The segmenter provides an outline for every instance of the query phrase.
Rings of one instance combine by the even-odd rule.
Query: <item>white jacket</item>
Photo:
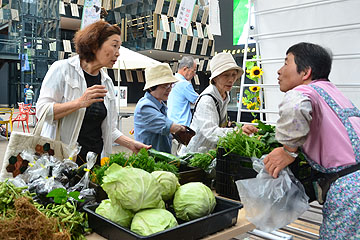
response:
[[[187,153],[206,152],[212,149],[216,148],[219,137],[224,136],[229,132],[234,130],[231,128],[225,128],[219,127],[219,115],[216,106],[215,102],[211,96],[205,96],[197,99],[198,101],[195,113],[194,113],[190,128],[194,130],[196,134],[191,140],[187,146],[182,146],[179,152],[179,155],[183,155]],[[213,95],[217,100],[219,104],[221,119],[221,125],[225,123],[227,115],[227,107],[230,100],[228,92],[227,97],[224,101],[218,90],[214,85],[210,84],[200,95],[209,94]]]
[[[86,81],[84,77],[83,70],[80,65],[80,61],[79,56],[75,56],[68,59],[57,61],[52,64],[45,77],[42,84],[39,98],[36,106],[37,112],[36,114],[39,119],[49,104],[50,110],[47,115],[41,134],[43,136],[55,139],[57,127],[60,121],[60,139],[63,143],[72,144],[77,141],[79,133],[83,120],[86,108],[83,108],[68,115],[59,120],[54,120],[53,107],[54,103],[62,103],[71,101],[80,98],[87,88]],[[102,136],[104,143],[102,157],[107,156],[112,153],[112,143],[118,138],[123,135],[116,127],[117,120],[116,99],[114,92],[114,87],[111,79],[101,68],[101,83],[105,86],[108,91],[104,99],[104,103],[107,110],[107,115],[101,126],[102,130]]]

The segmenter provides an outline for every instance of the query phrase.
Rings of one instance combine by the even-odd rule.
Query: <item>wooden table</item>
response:
[[[237,220],[237,223],[232,227],[225,229],[221,231],[208,236],[202,239],[205,240],[223,240],[230,239],[237,236],[245,233],[254,229],[255,229],[255,226],[245,219],[245,211],[244,209],[240,209]],[[89,240],[106,240],[106,239],[99,235],[95,233],[91,233],[93,234],[87,236],[86,239]]]

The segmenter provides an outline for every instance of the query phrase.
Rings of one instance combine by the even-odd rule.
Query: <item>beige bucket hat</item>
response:
[[[210,80],[211,80],[226,71],[234,69],[238,70],[239,74],[239,78],[244,72],[244,71],[241,67],[237,65],[233,57],[230,53],[221,52],[216,55],[211,59],[210,64],[210,69],[211,73]]]
[[[162,63],[149,67],[148,66],[145,70],[145,78],[146,82],[145,86],[143,90],[146,90],[150,88],[161,84],[174,83],[178,81],[178,79],[174,77],[173,73],[168,63]]]

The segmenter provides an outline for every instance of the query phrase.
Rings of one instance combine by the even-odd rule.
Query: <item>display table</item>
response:
[[[230,239],[237,236],[245,233],[254,229],[255,229],[255,226],[245,219],[245,211],[242,207],[239,212],[236,225],[230,228],[225,229],[221,231],[208,236],[202,239],[205,240],[225,240]],[[106,239],[99,235],[95,233],[91,233],[93,234],[86,236],[86,240],[106,240]]]

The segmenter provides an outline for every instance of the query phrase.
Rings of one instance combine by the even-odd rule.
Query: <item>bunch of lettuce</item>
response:
[[[177,226],[178,224],[174,216],[168,211],[164,209],[145,209],[136,213],[132,221],[130,230],[140,235],[145,236],[171,228]]]
[[[122,167],[114,163],[105,172],[102,187],[112,201],[121,203],[123,208],[136,212],[142,209],[153,208],[158,208],[159,206],[163,206],[161,195],[161,187],[157,180],[149,173],[141,169],[130,167]]]
[[[181,186],[176,192],[174,196],[173,204],[177,219],[178,218],[187,221],[202,217],[208,215],[212,213],[214,209],[216,204],[216,200],[214,195],[209,187],[200,182],[191,182]]]

